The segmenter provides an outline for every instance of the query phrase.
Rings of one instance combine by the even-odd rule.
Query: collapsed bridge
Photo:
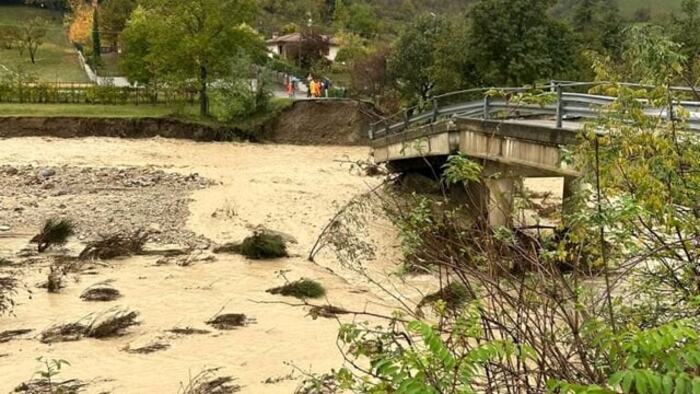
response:
[[[552,82],[544,91],[536,95],[536,100],[521,100],[532,88],[503,88],[473,89],[436,96],[426,108],[412,107],[372,124],[368,133],[375,161],[386,164],[390,170],[398,172],[424,169],[432,165],[439,167],[450,155],[461,154],[482,163],[484,180],[481,184],[468,185],[469,192],[477,197],[474,208],[482,212],[492,226],[510,226],[512,217],[515,180],[522,177],[564,177],[563,195],[566,200],[572,193],[572,181],[581,175],[564,160],[564,149],[576,143],[578,134],[586,121],[598,118],[606,107],[615,102],[615,97],[591,94],[580,91],[606,84],[601,82]],[[685,110],[688,128],[700,131],[700,101],[675,101],[669,108],[659,108],[641,99],[646,116],[673,119],[681,107]],[[693,88],[673,87],[675,91],[691,93]],[[626,84],[632,87],[653,88],[645,85]]]

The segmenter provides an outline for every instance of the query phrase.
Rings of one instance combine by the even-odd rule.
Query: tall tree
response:
[[[135,23],[131,32],[132,24],[128,26],[124,34],[134,42],[147,43],[145,62],[144,66],[166,79],[174,81],[181,81],[195,80],[198,86],[200,107],[200,114],[206,117],[209,113],[209,86],[212,81],[229,73],[231,61],[243,51],[253,55],[253,59],[259,59],[264,50],[264,45],[261,39],[247,23],[253,20],[256,8],[256,2],[252,0],[147,0],[143,2],[147,24]],[[139,63],[128,57],[144,55],[138,51],[134,53],[128,53],[130,45],[126,45],[126,62],[135,65]]]
[[[682,4],[682,9],[683,13],[681,17],[674,20],[672,31],[672,39],[680,45],[680,52],[685,56],[684,67],[684,71],[682,75],[683,82],[692,86],[696,85],[700,76],[698,76],[698,64],[700,60],[700,3],[698,0],[684,0]]]
[[[47,25],[45,20],[37,17],[30,20],[21,25],[18,29],[15,30],[16,38],[16,44],[20,54],[24,54],[25,49],[28,53],[32,64],[36,64],[36,54],[39,48],[43,43],[47,33]]]
[[[93,53],[92,52],[93,65],[95,67],[101,66],[101,48],[102,46],[100,37],[99,22],[98,6],[95,5],[93,13],[92,39]]]
[[[369,4],[361,2],[354,2],[350,5],[346,5],[340,0],[336,6],[334,16],[336,24],[341,28],[369,39],[379,32],[379,19],[373,6]]]
[[[137,0],[108,0],[102,2],[100,8],[100,23],[102,31],[102,38],[108,43],[115,47],[118,43],[119,36],[126,26],[126,23],[137,4]]]
[[[81,0],[67,0],[69,1],[72,14],[68,31],[69,38],[72,43],[83,44],[89,43],[91,34],[93,13],[92,7],[88,4]]]
[[[449,27],[448,23],[443,18],[433,15],[428,14],[417,17],[414,22],[407,26],[399,36],[394,45],[394,49],[388,60],[388,69],[404,99],[410,102],[417,99],[426,100],[432,95],[435,84],[435,79],[431,69],[435,63],[436,44]]]
[[[553,19],[547,11],[554,4],[554,0],[479,0],[470,13],[470,55],[473,59],[477,71],[488,83],[502,85],[507,84],[518,85],[532,83],[540,79],[560,76],[574,67],[575,42],[569,28],[564,24]]]

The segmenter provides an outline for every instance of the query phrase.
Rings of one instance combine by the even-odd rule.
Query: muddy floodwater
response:
[[[63,291],[53,295],[35,285],[46,279],[49,263],[41,259],[14,268],[27,288],[18,291],[13,315],[0,317],[0,332],[30,328],[32,332],[0,345],[0,392],[8,392],[31,377],[40,366],[35,358],[64,359],[72,364],[61,371],[58,380],[77,379],[88,383],[86,393],[176,393],[182,383],[205,368],[221,368],[220,374],[234,377],[244,393],[290,393],[297,385],[301,374],[289,375],[294,365],[306,371],[321,372],[341,366],[342,358],[336,347],[338,321],[330,319],[313,320],[305,309],[268,301],[296,301],[264,292],[285,282],[277,273],[285,269],[288,279],[313,278],[327,287],[329,302],[351,309],[363,309],[368,305],[387,305],[387,300],[348,272],[346,276],[330,255],[322,255],[317,266],[304,259],[319,232],[342,203],[374,186],[381,180],[354,174],[338,161],[367,159],[368,147],[312,147],[226,143],[202,143],[160,139],[126,140],[106,138],[66,139],[20,138],[0,140],[0,165],[11,166],[14,175],[52,170],[39,176],[56,177],[64,183],[48,186],[36,185],[34,198],[25,192],[0,191],[0,224],[12,227],[0,234],[0,255],[16,260],[46,214],[71,217],[82,225],[85,237],[99,232],[93,227],[119,228],[119,222],[128,222],[126,227],[152,224],[176,235],[161,240],[176,246],[193,239],[195,244],[239,241],[259,225],[294,236],[298,242],[290,245],[291,258],[274,261],[252,262],[236,255],[217,255],[215,261],[199,261],[187,266],[155,264],[160,257],[136,257],[97,264],[89,273],[69,274]],[[107,339],[84,338],[78,341],[43,344],[36,337],[50,325],[74,320],[117,304],[140,312],[140,324],[129,328],[123,336]],[[88,286],[108,280],[123,296],[110,303],[84,302],[78,297]],[[221,311],[225,313],[243,313],[252,320],[247,326],[228,331],[214,329],[204,323]],[[152,177],[160,172],[181,174],[180,187],[153,188],[164,176]],[[375,263],[390,270],[396,248],[385,247]],[[123,181],[110,189],[100,177],[125,177],[132,173],[141,178],[136,181]],[[157,342],[166,347],[145,355],[126,351]],[[193,335],[175,334],[169,330],[188,327],[209,331]],[[79,252],[84,241],[77,236],[66,246],[72,254]],[[6,188],[35,186],[20,179]],[[149,220],[129,217],[131,212],[138,212]],[[119,205],[123,195],[129,205]],[[71,174],[60,179],[62,170]],[[390,229],[376,228],[378,234]]]

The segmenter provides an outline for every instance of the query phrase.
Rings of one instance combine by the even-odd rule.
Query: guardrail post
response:
[[[557,99],[556,106],[556,128],[560,129],[563,125],[564,108],[563,95],[562,88],[560,84],[556,84],[556,95]]]
[[[439,111],[437,100],[435,99],[432,100],[433,108],[433,112],[431,120],[431,123],[435,123],[437,121],[438,115],[438,109]]]
[[[375,128],[374,124],[371,124],[368,132],[368,136],[370,141],[374,139],[374,128]]]
[[[490,119],[490,103],[491,99],[489,95],[485,95],[487,96],[484,96],[483,109],[483,118],[486,119]]]

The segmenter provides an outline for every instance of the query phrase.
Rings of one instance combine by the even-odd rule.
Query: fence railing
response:
[[[480,88],[453,92],[433,97],[429,102],[402,110],[398,113],[380,120],[372,124],[369,131],[369,139],[375,139],[398,133],[411,128],[434,123],[439,120],[451,117],[462,118],[493,119],[508,119],[530,117],[537,117],[552,121],[552,128],[562,129],[565,120],[594,119],[600,115],[601,110],[615,101],[615,97],[586,93],[591,87],[609,85],[609,82],[581,82],[553,81],[548,84],[539,86],[522,88]],[[669,87],[679,97],[667,108],[656,107],[641,99],[646,116],[670,119],[676,116],[677,108],[684,108],[689,114],[687,121],[689,129],[700,130],[700,102],[691,99],[700,96],[700,88],[690,87]],[[538,92],[545,99],[541,103],[513,100],[511,96],[525,92]],[[653,89],[654,86],[638,84],[618,84],[630,87]]]
[[[6,82],[0,81],[0,103],[12,103],[73,104],[156,104],[195,103],[199,97],[196,89],[176,89],[165,87],[132,87],[104,86],[82,83],[50,82]]]

